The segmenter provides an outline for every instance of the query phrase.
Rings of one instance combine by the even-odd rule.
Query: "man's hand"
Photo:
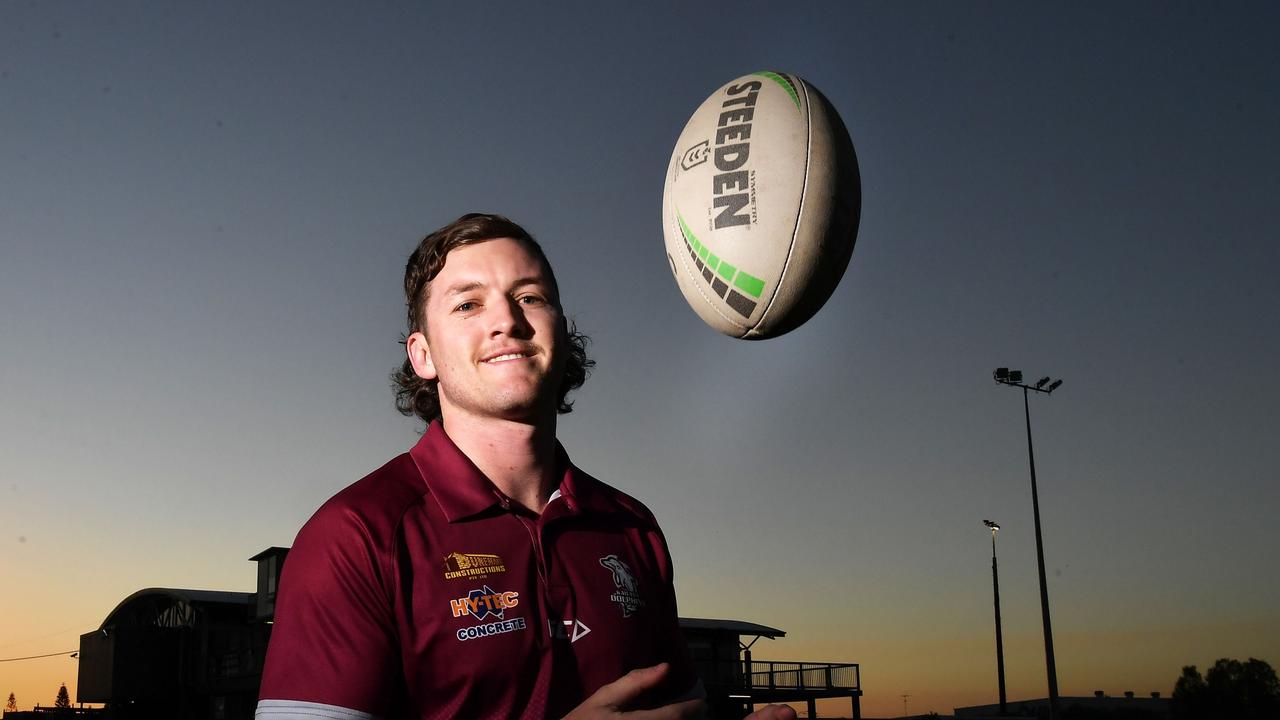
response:
[[[667,662],[655,666],[633,670],[615,681],[601,687],[568,715],[564,720],[602,720],[606,719],[631,720],[700,720],[705,717],[706,704],[703,700],[697,699],[680,702],[645,710],[628,710],[628,706],[635,702],[642,694],[658,685],[669,670]],[[757,718],[753,715],[754,720],[774,720],[775,716],[764,715]],[[781,720],[786,716],[776,716]]]
[[[796,720],[797,716],[796,712],[790,706],[784,705],[772,705],[772,704],[753,713],[743,720]]]
[[[700,699],[685,701],[647,710],[627,710],[628,706],[635,701],[645,692],[657,686],[669,670],[669,665],[665,663],[654,666],[633,670],[613,683],[602,686],[563,720],[588,720],[607,719],[630,720],[703,720],[706,715],[706,703]],[[747,716],[744,720],[796,720],[798,714],[789,706],[771,704]]]

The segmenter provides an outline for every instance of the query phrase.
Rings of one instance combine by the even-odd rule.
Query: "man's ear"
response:
[[[408,359],[416,375],[427,380],[437,380],[437,373],[432,359],[428,342],[424,332],[413,332],[406,340],[405,345]]]

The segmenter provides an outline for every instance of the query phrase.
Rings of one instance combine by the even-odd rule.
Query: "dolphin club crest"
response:
[[[620,606],[624,618],[629,617],[638,610],[644,607],[645,603],[639,592],[638,583],[630,568],[620,559],[615,555],[609,555],[599,559],[600,565],[611,572],[616,591],[610,595],[610,600]]]

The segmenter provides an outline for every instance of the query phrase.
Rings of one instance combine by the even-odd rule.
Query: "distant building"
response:
[[[1092,718],[1112,718],[1166,720],[1172,717],[1171,699],[1162,697],[1159,692],[1152,692],[1148,697],[1138,696],[1132,691],[1125,692],[1122,697],[1112,697],[1099,690],[1092,696],[1059,696],[1059,707],[1061,715],[1069,717]],[[1027,700],[1007,702],[1005,718],[1030,717],[1048,717],[1049,698]],[[1001,718],[998,704],[954,708],[955,720],[983,720]]]
[[[61,719],[72,720],[79,718],[104,718],[104,710],[95,708],[60,708],[36,705],[31,711],[4,711],[0,716],[4,720],[57,720]]]
[[[693,661],[706,687],[712,720],[723,718],[739,720],[748,713],[753,705],[784,702],[807,705],[808,717],[817,719],[816,700],[827,698],[849,698],[852,719],[860,718],[860,669],[858,664],[837,663],[761,661],[752,659],[751,647],[760,637],[772,639],[785,636],[781,630],[742,621],[693,618],[680,618],[680,624]]]
[[[276,590],[287,548],[270,548],[250,559],[258,563],[258,592],[250,593],[160,588],[142,589],[122,601],[94,632],[81,635],[77,702],[106,703],[111,718],[147,720],[248,720],[253,718],[274,608]]]
[[[288,548],[271,547],[249,559],[258,563],[256,593],[158,588],[143,589],[122,600],[95,631],[81,635],[77,701],[106,704],[101,717],[117,720],[252,720],[271,628],[278,583]],[[860,718],[860,673],[858,664],[762,661],[752,660],[751,647],[759,639],[784,637],[784,631],[743,621],[685,618],[679,620],[694,662],[707,690],[712,720],[741,718],[756,704],[783,702],[807,705],[810,718],[816,718],[816,699],[848,697],[853,718]]]

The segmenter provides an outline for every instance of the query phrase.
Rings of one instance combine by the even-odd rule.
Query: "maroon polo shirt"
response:
[[[558,445],[556,461],[561,484],[540,516],[521,509],[509,500],[460,451],[436,421],[412,449],[333,497],[302,527],[284,566],[260,693],[257,718],[515,718],[562,717],[597,689],[635,668],[669,661],[673,666],[665,684],[644,701],[659,705],[702,694],[678,627],[670,555],[658,525],[646,506],[577,469]]]

